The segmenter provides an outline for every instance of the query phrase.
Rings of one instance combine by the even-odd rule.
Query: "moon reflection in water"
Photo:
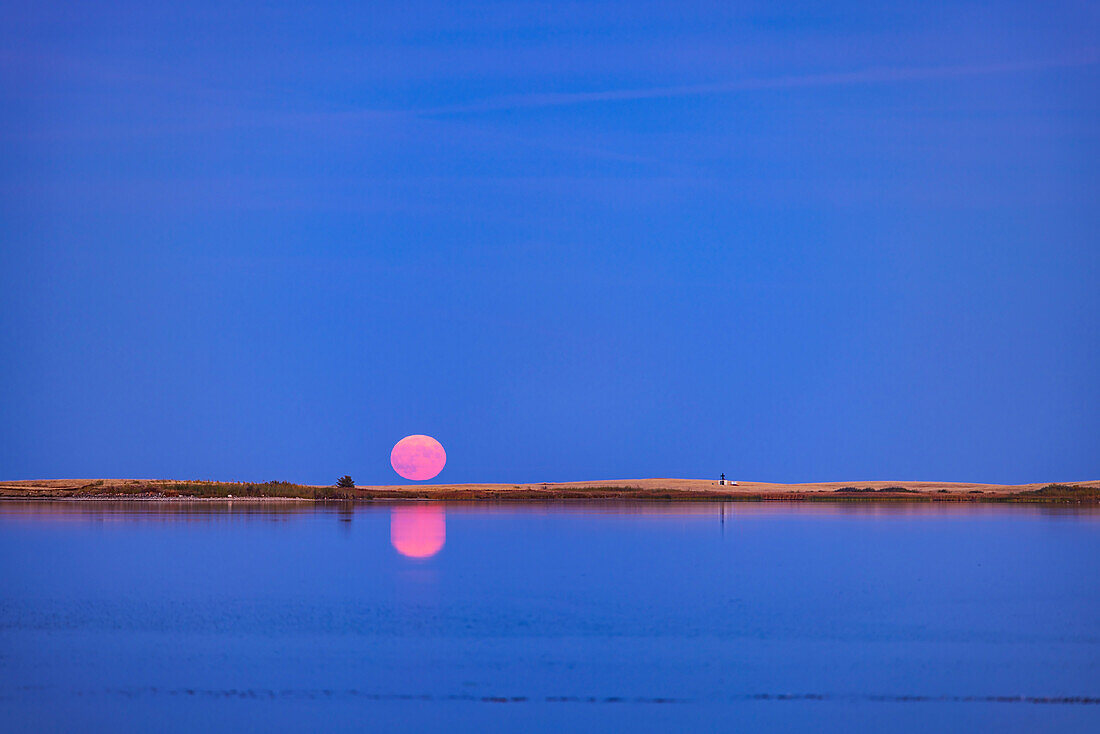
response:
[[[438,553],[445,544],[446,533],[444,509],[440,506],[426,505],[413,505],[406,507],[396,507],[391,510],[391,543],[397,551],[408,558],[427,559]]]

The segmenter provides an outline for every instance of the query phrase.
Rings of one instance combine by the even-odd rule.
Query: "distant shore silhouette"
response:
[[[653,478],[622,480],[601,480],[582,482],[502,484],[438,484],[382,485],[347,487],[308,485],[274,481],[261,483],[132,479],[89,479],[0,481],[0,499],[174,499],[227,499],[346,500],[549,501],[603,499],[648,501],[677,500],[776,501],[991,502],[1100,504],[1100,481],[1007,485],[908,481],[838,482],[783,484],[742,481],[735,485],[707,479]]]

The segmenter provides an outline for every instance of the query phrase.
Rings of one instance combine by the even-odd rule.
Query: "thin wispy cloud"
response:
[[[619,102],[757,91],[932,80],[1089,66],[1100,63],[1100,52],[1092,51],[1087,54],[1066,58],[985,64],[943,66],[877,67],[854,71],[748,78],[714,83],[581,92],[535,93],[502,96],[469,103],[449,105],[414,110],[419,115],[438,115],[503,111],[527,108],[557,107],[606,102]]]
[[[572,92],[537,92],[501,95],[477,100],[422,107],[345,109],[340,111],[300,110],[281,112],[229,104],[228,98],[240,99],[240,93],[213,85],[184,83],[177,79],[167,82],[153,74],[121,73],[106,65],[85,64],[78,69],[85,79],[90,77],[104,83],[145,82],[185,92],[204,103],[191,105],[188,116],[141,124],[128,120],[91,124],[84,120],[72,128],[64,123],[27,130],[0,129],[0,139],[55,140],[94,139],[114,137],[153,136],[246,128],[324,127],[417,118],[430,123],[434,119],[506,111],[729,94],[745,92],[836,87],[866,84],[903,83],[1086,67],[1100,64],[1100,49],[1088,49],[1074,55],[1057,58],[981,64],[938,66],[879,66],[847,71],[755,77],[710,83]],[[606,151],[592,151],[604,156],[635,159]],[[67,70],[77,70],[77,64],[61,64]]]

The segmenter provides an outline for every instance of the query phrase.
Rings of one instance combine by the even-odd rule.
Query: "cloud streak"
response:
[[[534,93],[503,96],[470,103],[441,106],[416,110],[415,114],[427,116],[504,111],[519,109],[570,106],[594,103],[622,102],[735,93],[740,92],[825,87],[945,79],[1090,66],[1100,62],[1100,53],[1093,51],[1086,55],[1065,58],[977,65],[898,67],[878,67],[854,71],[750,78],[714,83],[584,92]]]

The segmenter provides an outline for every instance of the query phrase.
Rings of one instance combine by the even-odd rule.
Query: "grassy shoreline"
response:
[[[441,501],[474,501],[499,500],[533,502],[573,500],[706,501],[765,502],[769,501],[926,503],[931,502],[1077,504],[1100,504],[1100,481],[1081,484],[1019,485],[1025,489],[992,485],[960,485],[920,483],[879,483],[887,486],[831,485],[767,485],[767,489],[736,487],[697,480],[668,480],[668,486],[661,486],[661,480],[639,480],[636,485],[625,482],[518,485],[416,485],[344,488],[307,485],[273,481],[265,483],[155,480],[57,480],[0,482],[0,499],[56,499],[60,500],[133,499],[233,499],[319,501],[381,501],[404,500]],[[973,486],[995,487],[991,489],[969,489]]]

